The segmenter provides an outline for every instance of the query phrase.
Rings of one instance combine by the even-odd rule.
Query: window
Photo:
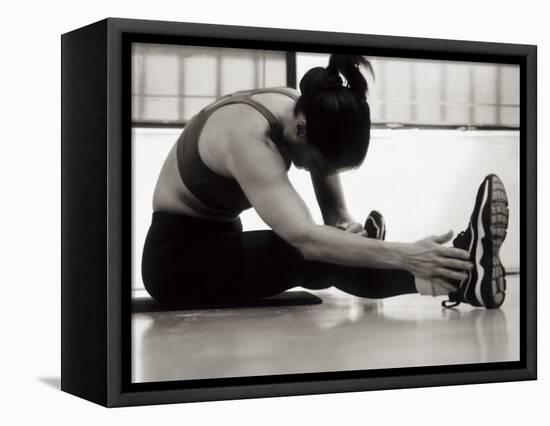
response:
[[[371,119],[374,125],[391,126],[401,126],[490,127],[515,128],[519,127],[519,66],[497,64],[393,58],[368,57],[375,72],[375,81],[368,73],[364,73],[369,83],[368,101],[371,108]],[[297,53],[298,81],[312,66],[327,66],[329,54]]]
[[[375,73],[375,81],[366,73],[370,89],[368,98],[373,126],[388,127],[412,126],[439,127],[519,128],[519,67],[512,65],[395,58],[369,57]],[[132,119],[135,126],[162,126],[183,127],[188,120],[202,108],[225,94],[240,90],[287,85],[287,69],[293,69],[293,64],[287,64],[287,55],[295,62],[297,82],[311,67],[328,65],[328,54],[305,53],[287,54],[287,52],[189,46],[145,44],[134,44],[132,59]]]
[[[239,90],[286,85],[286,52],[186,46],[173,46],[149,44],[134,44],[132,58],[132,120],[135,125],[170,125],[183,127],[188,120],[202,108],[223,95]]]

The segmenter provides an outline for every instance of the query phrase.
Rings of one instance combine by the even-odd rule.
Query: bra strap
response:
[[[250,94],[251,95],[259,93],[277,93],[285,95],[291,98],[296,101],[298,98],[298,96],[288,91],[284,88],[280,87],[277,87],[273,88],[267,88],[257,89],[253,90]]]
[[[277,144],[281,141],[282,137],[282,127],[278,121],[275,116],[270,110],[260,103],[252,99],[247,95],[233,95],[223,102],[217,105],[216,104],[216,109],[222,106],[233,104],[247,104],[251,106],[257,110],[268,120],[270,127],[271,135],[271,139]]]

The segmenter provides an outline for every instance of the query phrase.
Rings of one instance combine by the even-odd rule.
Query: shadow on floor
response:
[[[49,386],[58,390],[60,390],[61,386],[61,381],[60,377],[39,377],[38,380],[43,383]]]

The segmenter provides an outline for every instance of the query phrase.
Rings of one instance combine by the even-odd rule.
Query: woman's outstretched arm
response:
[[[288,179],[284,163],[273,143],[258,129],[257,140],[251,140],[249,133],[246,138],[235,137],[229,144],[226,166],[239,183],[249,200],[260,216],[276,233],[299,250],[306,259],[359,267],[367,267],[387,269],[406,269],[418,277],[430,279],[437,277],[446,279],[461,280],[465,278],[466,274],[457,271],[470,269],[468,251],[447,247],[441,244],[451,239],[449,235],[427,238],[414,243],[394,243],[365,238],[330,226],[315,224],[306,205],[297,193]]]

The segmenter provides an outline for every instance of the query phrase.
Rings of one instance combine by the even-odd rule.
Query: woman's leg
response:
[[[153,220],[145,245],[142,263],[142,274],[147,290],[156,299],[169,302],[192,301],[235,301],[268,297],[282,292],[296,286],[302,286],[309,289],[321,289],[333,286],[343,291],[360,297],[381,298],[416,292],[414,277],[407,271],[350,267],[314,261],[306,261],[298,250],[270,230],[242,232],[242,225],[224,226],[197,219],[185,219],[185,231],[178,235],[181,226],[169,223],[175,219],[168,215],[158,215]],[[220,229],[211,229],[217,225]]]
[[[313,261],[306,261],[297,249],[285,241],[272,231],[248,231],[227,233],[206,237],[193,245],[187,260],[192,262],[192,269],[193,280],[200,285],[200,297],[208,299],[239,300],[272,296],[296,286],[302,286],[309,289],[323,289],[332,286],[355,296],[373,298],[382,298],[416,292],[414,276],[406,271],[351,267]]]
[[[210,301],[220,302],[262,298],[280,293],[299,284],[291,280],[291,272],[303,259],[298,251],[280,238],[273,231],[258,231],[242,232],[242,225],[239,221],[229,224],[167,213],[155,212],[145,242],[142,259],[142,275],[145,286],[150,295],[161,302]]]
[[[385,298],[404,294],[417,293],[414,275],[405,270],[387,269],[362,268],[330,264],[321,262],[307,261],[300,274],[303,278],[303,286],[310,289],[321,288],[325,288],[331,285],[345,292],[359,297],[374,298]],[[325,287],[321,286],[325,283]]]
[[[294,277],[293,273],[303,262],[303,258],[298,250],[279,237],[272,231],[249,231],[245,232],[232,232],[215,235],[206,236],[193,244],[186,257],[186,264],[190,265],[186,277],[191,277],[198,286],[198,298],[234,301],[249,299],[256,299],[275,295],[301,284]]]

